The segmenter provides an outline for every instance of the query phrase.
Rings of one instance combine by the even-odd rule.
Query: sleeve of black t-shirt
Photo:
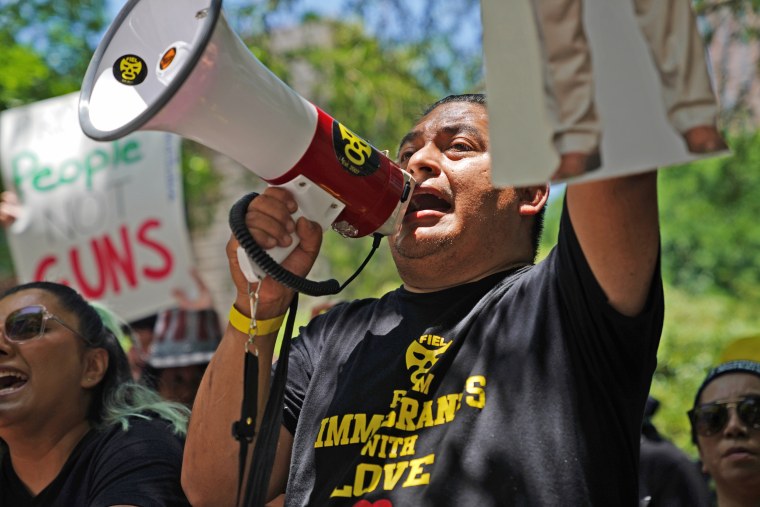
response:
[[[189,505],[180,487],[180,477],[183,443],[179,437],[173,434],[169,424],[161,420],[132,419],[129,431],[124,431],[119,427],[110,428],[111,436],[93,454],[91,463],[90,506],[95,507],[118,505],[134,505],[142,507],[176,507]]]
[[[557,275],[565,339],[576,370],[577,390],[588,395],[580,397],[581,403],[590,403],[580,409],[593,413],[602,408],[618,407],[614,412],[621,414],[620,408],[630,413],[621,418],[629,424],[640,424],[645,400],[656,364],[656,357],[663,320],[663,297],[659,258],[655,268],[646,302],[640,313],[632,317],[624,316],[609,304],[609,300],[591,271],[575,232],[565,203],[563,207],[558,244],[552,258]]]
[[[579,341],[589,355],[586,360],[593,363],[593,372],[603,368],[615,378],[629,379],[637,384],[643,380],[650,378],[654,370],[654,360],[661,330],[663,313],[662,282],[660,276],[660,264],[658,260],[651,282],[645,306],[638,315],[631,317],[624,316],[609,304],[609,300],[594,276],[576,236],[565,201],[563,206],[559,240],[557,244],[557,258],[559,277],[559,288],[562,294],[565,311],[563,316],[571,330],[570,336]]]

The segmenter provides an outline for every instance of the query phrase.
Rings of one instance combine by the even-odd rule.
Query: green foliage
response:
[[[334,15],[343,22],[352,21],[361,22],[366,33],[388,50],[402,46],[408,49],[414,60],[413,72],[417,80],[436,95],[469,91],[482,80],[481,30],[479,0],[418,0],[411,2],[404,0],[336,0],[333,5]],[[226,7],[237,15],[241,13],[250,21],[238,24],[238,28],[251,28],[253,33],[270,32],[277,23],[300,14],[304,23],[321,17],[310,10],[314,8],[314,3],[308,0],[263,0],[253,5],[246,1],[240,9],[236,0]],[[258,15],[249,19],[254,12]],[[389,65],[388,71],[395,65]]]
[[[384,240],[363,272],[336,298],[346,300],[368,297],[377,297],[400,286],[401,282],[392,259],[386,238]],[[332,276],[342,283],[348,279],[358,268],[371,250],[372,238],[347,239],[331,232],[325,236],[323,253],[330,261],[330,271]]]
[[[665,324],[658,354],[658,366],[654,376],[651,394],[662,403],[653,421],[660,431],[682,449],[696,456],[696,449],[690,444],[690,432],[686,411],[691,408],[696,391],[710,368],[716,365],[724,347],[734,340],[757,333],[760,328],[760,315],[757,311],[757,300],[751,301],[742,300],[726,295],[698,295],[682,290],[666,286],[665,296],[666,302]]]
[[[353,130],[369,139],[381,149],[389,149],[394,155],[399,140],[420,112],[420,107],[430,102],[433,97],[416,79],[411,72],[413,58],[406,49],[387,51],[375,41],[369,38],[356,26],[334,24],[334,46],[325,48],[308,48],[301,54],[315,64],[319,76],[314,95],[323,99],[323,107]]]
[[[550,190],[550,196],[546,208],[544,222],[544,227],[539,245],[539,251],[537,257],[537,261],[546,257],[552,248],[556,245],[559,229],[559,225],[564,199],[565,189],[565,185],[553,185]]]
[[[756,220],[760,213],[760,181],[757,177],[757,169],[760,165],[760,133],[738,135],[729,140],[734,154],[729,157],[715,158],[662,171],[660,179],[660,198],[663,245],[663,270],[666,281],[676,287],[697,294],[716,294],[757,301],[760,296],[760,272],[757,253],[760,249],[760,223]]]
[[[97,41],[106,23],[104,0],[58,0],[54,2],[42,0],[5,0],[0,9],[0,45],[3,49],[0,61],[5,64],[2,68],[4,76],[0,77],[0,109],[44,99],[78,90]]]
[[[0,53],[0,68],[5,69],[0,74],[0,110],[19,105],[26,102],[26,97],[33,96],[44,97],[48,89],[48,83],[50,76],[50,71],[40,56],[27,47],[8,45],[3,45],[3,49]]]
[[[732,156],[704,160],[660,171],[659,183],[662,247],[662,266],[666,289],[665,326],[658,355],[659,359],[651,393],[661,401],[662,406],[655,418],[655,424],[681,448],[695,452],[690,443],[689,428],[685,413],[691,406],[694,394],[709,368],[716,364],[724,347],[733,340],[757,333],[760,328],[760,315],[756,312],[760,294],[760,263],[757,255],[760,250],[760,203],[757,198],[760,191],[757,170],[760,165],[760,133],[744,133],[728,139],[733,151]]]
[[[702,16],[721,10],[729,10],[736,16],[743,20],[752,14],[760,11],[760,0],[692,0],[693,8],[696,14]]]
[[[209,156],[209,150],[195,143],[182,143],[182,164],[183,190],[186,206],[188,226],[190,230],[196,230],[208,227],[211,223],[219,200],[221,196],[220,189],[220,176],[213,169]]]

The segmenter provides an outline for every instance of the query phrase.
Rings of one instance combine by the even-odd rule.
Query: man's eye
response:
[[[409,160],[414,153],[414,150],[407,150],[400,153],[398,158],[400,162],[404,162]]]
[[[457,143],[452,143],[450,147],[452,149],[456,151],[472,151],[472,147],[468,144],[463,142],[459,142]]]

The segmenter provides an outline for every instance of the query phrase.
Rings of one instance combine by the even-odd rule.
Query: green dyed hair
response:
[[[190,410],[183,404],[167,401],[161,398],[156,391],[130,379],[120,385],[108,395],[101,410],[100,426],[108,426],[114,424],[120,424],[125,432],[129,426],[129,417],[135,417],[149,419],[154,414],[171,423],[175,434],[185,436]],[[121,349],[121,355],[126,360],[123,347],[125,343],[131,343],[135,340],[124,331],[130,326],[113,311],[104,304],[99,302],[93,302],[89,304],[96,310],[102,321],[104,326],[115,338]]]

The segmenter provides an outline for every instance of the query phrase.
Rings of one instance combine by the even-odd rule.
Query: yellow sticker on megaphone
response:
[[[117,59],[113,66],[113,75],[120,83],[131,86],[137,85],[143,82],[147,76],[147,65],[143,59],[136,55],[128,54]]]
[[[354,175],[361,176],[368,176],[374,173],[380,166],[380,161],[379,156],[375,149],[366,141],[351,131],[338,121],[333,121],[333,143],[339,163],[349,172]]]

